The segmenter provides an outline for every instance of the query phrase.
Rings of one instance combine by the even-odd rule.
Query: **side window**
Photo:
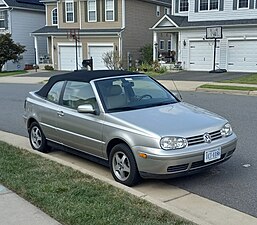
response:
[[[79,105],[87,104],[91,104],[95,109],[97,106],[96,99],[91,86],[89,83],[73,81],[68,81],[64,91],[63,100],[63,105],[70,108],[75,109],[77,109]]]
[[[47,100],[48,100],[55,103],[59,103],[59,100],[61,92],[64,82],[65,81],[60,81],[62,82],[56,82],[58,83],[54,84],[50,90],[47,95]]]

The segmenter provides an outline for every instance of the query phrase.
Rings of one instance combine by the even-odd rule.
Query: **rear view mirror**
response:
[[[82,105],[79,105],[77,109],[78,112],[81,113],[88,113],[95,114],[96,111],[95,110],[91,104],[86,104]]]

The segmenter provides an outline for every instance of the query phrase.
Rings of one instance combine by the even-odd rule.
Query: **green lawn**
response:
[[[248,87],[236,86],[220,85],[212,85],[206,84],[199,87],[201,88],[216,89],[231,90],[249,91],[257,91],[257,87]]]
[[[83,225],[87,224],[94,225],[106,225],[111,224],[116,225],[120,224],[125,225],[129,224],[134,225],[138,224],[143,225],[165,225],[163,224],[185,225],[192,224],[177,217],[166,211],[154,206],[146,201],[135,197],[121,190],[68,167],[63,166],[52,161],[45,159],[40,156],[4,143],[0,141],[0,182],[4,185],[29,201],[63,224],[68,225]]]
[[[0,77],[9,76],[20,75],[21,74],[25,74],[28,72],[25,70],[18,70],[20,71],[16,71],[4,72],[0,72]]]
[[[257,84],[257,74],[253,74],[249,75],[238,78],[230,80],[220,81],[223,83],[234,83],[249,84]]]

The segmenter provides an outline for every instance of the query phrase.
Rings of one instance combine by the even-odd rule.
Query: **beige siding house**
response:
[[[105,52],[115,52],[119,59],[123,68],[128,68],[129,58],[133,62],[140,57],[140,48],[147,44],[152,44],[152,31],[148,30],[165,14],[169,14],[171,10],[171,0],[57,0],[43,0],[46,11],[46,25],[33,33],[38,64],[46,64],[51,65],[57,70],[72,70],[81,68],[83,59],[88,59],[92,57],[95,70],[106,69],[102,58]],[[37,38],[47,37],[48,46],[48,57],[42,56],[37,45]]]

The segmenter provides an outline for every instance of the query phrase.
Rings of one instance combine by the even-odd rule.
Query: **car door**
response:
[[[102,127],[103,121],[100,115],[88,113],[79,113],[77,110],[77,106],[85,104],[90,104],[97,110],[98,107],[94,93],[90,84],[85,82],[68,81],[66,85],[64,90],[62,99],[60,109],[58,113],[57,124],[59,136],[61,141],[64,145],[99,157],[103,157],[102,151],[103,147],[102,134]]]
[[[57,123],[56,123],[58,116],[58,112],[60,111],[59,106],[59,102],[63,86],[65,82],[64,81],[60,81],[60,82],[55,83],[49,91],[44,102],[39,107],[40,113],[38,113],[40,116],[40,125],[47,139],[56,142],[60,142],[59,136],[56,129]]]

